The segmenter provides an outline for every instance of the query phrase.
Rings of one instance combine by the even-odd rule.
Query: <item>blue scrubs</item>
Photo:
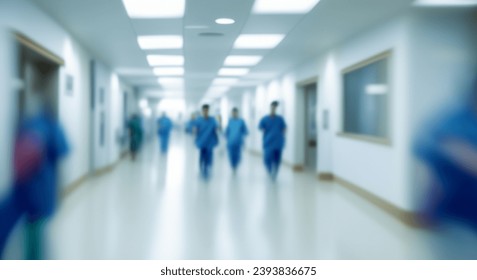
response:
[[[453,159],[448,156],[442,145],[447,140],[455,140],[463,142],[477,150],[477,112],[469,105],[464,105],[446,114],[419,138],[414,145],[414,152],[433,172],[442,189],[435,193],[428,194],[429,203],[425,207],[424,211],[428,218],[437,219],[437,220],[449,218],[461,221],[472,227],[477,231],[477,208],[475,204],[477,200],[477,177],[455,163]]]
[[[274,179],[278,173],[279,167],[280,167],[282,151],[285,145],[285,139],[284,134],[286,127],[285,120],[280,116],[276,115],[274,116],[266,116],[262,118],[259,124],[259,129],[263,131],[263,139],[264,161],[267,170]]]
[[[243,143],[243,139],[248,133],[246,125],[243,119],[237,118],[231,118],[226,129],[225,134],[227,141],[227,146],[231,165],[234,170],[237,168],[240,161],[241,155],[241,151]]]
[[[0,255],[9,233],[20,217],[26,213],[28,233],[31,234],[28,240],[26,259],[38,259],[42,258],[42,240],[43,222],[50,217],[55,212],[57,196],[57,168],[59,160],[67,154],[69,149],[66,138],[61,127],[53,117],[46,113],[42,113],[26,121],[21,125],[17,139],[14,157],[15,163],[15,181],[12,191],[7,199],[0,204]],[[25,158],[32,156],[28,154],[23,154],[21,150],[25,148],[21,145],[23,139],[29,139],[35,142],[41,155],[34,168],[26,168],[27,172],[22,171],[23,166],[16,165],[20,162],[25,162]]]
[[[141,118],[137,116],[134,116],[129,120],[128,125],[129,130],[130,134],[130,151],[133,155],[133,156],[138,152],[141,147],[143,135],[142,122]]]
[[[159,140],[160,138],[161,151],[162,153],[166,153],[168,149],[168,145],[170,136],[170,133],[173,127],[173,124],[170,118],[164,116],[160,118],[159,117],[158,124],[159,128],[158,130]]]
[[[199,164],[201,173],[205,179],[209,176],[210,167],[212,166],[213,156],[213,148],[218,145],[218,140],[217,131],[218,125],[215,119],[211,117],[206,118],[200,117],[194,122],[194,126],[196,129],[196,140],[195,142],[200,151],[200,155]]]

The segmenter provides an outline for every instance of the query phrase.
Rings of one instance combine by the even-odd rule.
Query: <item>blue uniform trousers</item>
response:
[[[210,169],[212,165],[213,159],[213,148],[202,148],[200,149],[200,153],[199,164],[201,173],[204,178],[208,178],[210,174]]]
[[[228,146],[228,151],[230,162],[232,168],[235,169],[237,168],[240,162],[241,156],[241,145],[235,145],[231,146]]]
[[[168,133],[166,134],[161,134],[159,135],[161,151],[163,153],[167,153],[168,149],[169,142],[170,136]]]
[[[282,151],[282,149],[265,149],[264,152],[264,162],[268,172],[274,178],[277,176],[279,169],[281,161]]]

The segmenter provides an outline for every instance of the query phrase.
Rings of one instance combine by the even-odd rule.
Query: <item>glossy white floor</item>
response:
[[[233,175],[229,167],[225,151],[216,149],[213,175],[209,183],[199,179],[197,154],[188,135],[174,134],[168,156],[160,155],[156,144],[147,146],[137,161],[123,160],[112,172],[88,181],[65,199],[51,225],[52,257],[58,259],[363,259],[390,259],[431,258],[435,257],[426,245],[429,233],[412,229],[345,189],[335,184],[318,181],[312,174],[294,173],[287,167],[283,167],[276,183],[271,183],[266,175],[260,158],[246,153],[238,174]]]

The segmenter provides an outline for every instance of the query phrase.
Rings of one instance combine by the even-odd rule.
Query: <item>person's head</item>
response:
[[[232,110],[232,114],[233,118],[238,118],[239,114],[238,108],[234,107]]]
[[[276,110],[279,104],[278,101],[273,101],[270,106],[271,110],[271,115],[276,115]]]
[[[209,106],[208,104],[204,104],[202,107],[202,112],[204,117],[208,117],[209,115]]]
[[[161,116],[162,114],[162,117],[166,117],[167,116],[166,112],[162,112]]]

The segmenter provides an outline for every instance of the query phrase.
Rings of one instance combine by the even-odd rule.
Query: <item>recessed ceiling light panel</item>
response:
[[[150,66],[182,66],[184,63],[184,57],[179,55],[147,55],[147,60]]]
[[[238,37],[234,44],[234,48],[239,49],[270,49],[274,48],[282,41],[285,36],[282,34],[243,34]]]
[[[258,14],[303,14],[307,13],[313,9],[321,0],[256,0],[252,12]]]
[[[158,78],[158,83],[159,83],[163,85],[180,85],[184,83],[184,79],[182,78],[167,78],[161,77],[163,78]]]
[[[215,20],[216,23],[222,25],[227,25],[234,24],[235,22],[235,20],[230,18],[219,18]]]
[[[151,69],[149,68],[117,68],[114,70],[118,75],[125,76],[148,76],[153,75],[153,73]]]
[[[226,66],[252,66],[257,64],[261,61],[262,57],[260,56],[255,56],[235,55],[231,55],[226,58],[224,64]]]
[[[138,38],[138,42],[139,46],[143,49],[178,49],[182,48],[183,44],[183,40],[182,36],[174,35],[160,35],[156,36],[139,36]]]
[[[241,76],[246,75],[249,71],[249,69],[247,68],[222,68],[221,70],[220,68],[218,75],[221,76]]]
[[[130,18],[180,18],[184,16],[185,6],[185,0],[122,0],[127,13]]]

